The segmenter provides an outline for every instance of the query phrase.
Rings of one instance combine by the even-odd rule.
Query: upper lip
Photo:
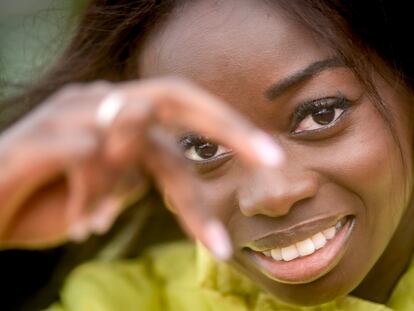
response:
[[[323,218],[318,218],[309,220],[293,225],[290,227],[278,230],[276,230],[269,234],[263,237],[253,241],[246,244],[245,247],[249,248],[255,251],[261,252],[276,248],[286,247],[293,244],[306,239],[317,233],[335,225],[339,220],[345,217],[345,215],[336,215]]]

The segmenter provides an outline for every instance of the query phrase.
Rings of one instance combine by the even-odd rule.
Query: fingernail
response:
[[[255,134],[251,140],[251,144],[253,148],[253,150],[256,154],[260,161],[265,165],[273,167],[278,166],[284,161],[284,153],[280,146],[275,143],[269,135],[260,132]]]
[[[231,242],[229,237],[224,227],[220,222],[216,221],[212,221],[208,223],[205,229],[206,245],[217,259],[225,261],[230,259],[232,255],[233,251]]]
[[[86,240],[88,238],[89,234],[89,228],[86,223],[82,221],[83,222],[78,222],[71,226],[69,232],[69,239],[75,242],[82,242]]]
[[[98,214],[93,216],[90,221],[90,228],[92,232],[97,234],[101,234],[105,233],[108,229],[110,225],[110,222],[106,216],[98,213]]]
[[[102,201],[100,205],[97,210],[91,218],[89,222],[90,230],[97,234],[103,234],[107,232],[112,224],[115,211],[118,209],[120,204],[118,200],[112,197],[108,197]]]

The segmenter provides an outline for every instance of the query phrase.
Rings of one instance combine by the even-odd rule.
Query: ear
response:
[[[67,220],[68,185],[66,179],[62,177],[49,183],[41,188],[36,190],[33,194],[29,195],[10,218],[9,222],[5,224],[4,234],[0,235],[0,248],[27,248],[32,249],[45,248],[55,246],[64,242],[68,239],[68,232],[71,224]]]

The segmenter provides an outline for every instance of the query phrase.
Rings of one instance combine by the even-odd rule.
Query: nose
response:
[[[293,170],[284,163],[284,167],[263,171],[258,171],[246,175],[238,190],[238,201],[240,210],[245,216],[264,215],[271,217],[279,217],[287,214],[290,210],[297,202],[312,198],[317,194],[319,187],[319,182],[316,174],[310,171],[301,170],[297,169]]]

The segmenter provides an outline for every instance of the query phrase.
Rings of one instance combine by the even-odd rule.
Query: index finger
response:
[[[155,118],[168,125],[184,126],[193,130],[233,149],[246,163],[254,166],[258,165],[277,166],[285,159],[282,149],[270,135],[256,127],[239,113],[230,108],[224,101],[189,82],[179,79],[151,80],[138,83],[131,82],[120,88],[129,104],[122,113],[127,118],[134,118],[134,110],[138,109],[137,113],[141,116],[140,102],[149,101],[154,104],[153,113]]]
[[[168,135],[164,134],[162,129],[153,127],[150,133],[150,137],[146,145],[147,153],[144,154],[145,167],[150,171],[159,187],[163,189],[163,193],[167,195],[169,200],[174,205],[178,219],[181,223],[186,231],[193,237],[201,241],[218,259],[225,260],[229,260],[232,255],[232,246],[230,236],[222,223],[213,215],[209,209],[204,207],[202,194],[200,190],[202,186],[198,181],[198,179],[187,165],[174,144],[170,141]]]

